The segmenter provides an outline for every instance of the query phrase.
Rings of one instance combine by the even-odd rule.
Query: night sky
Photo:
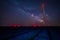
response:
[[[46,18],[48,22],[46,22],[50,25],[48,26],[60,26],[60,1],[58,0],[0,0],[0,25],[5,25],[16,24],[20,24],[26,26],[24,25],[29,25],[29,26],[33,24],[31,23],[35,23],[39,24],[39,21],[36,21],[42,18],[43,11],[42,13],[41,6],[42,2],[46,3],[45,4],[45,8]],[[34,17],[31,16],[34,15]],[[37,18],[34,18],[35,17]]]

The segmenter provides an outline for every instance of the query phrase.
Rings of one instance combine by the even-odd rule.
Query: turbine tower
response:
[[[47,21],[46,23],[46,18],[45,9],[44,11],[45,6],[44,1],[41,6],[42,6],[43,15],[44,25],[45,27],[46,25]]]

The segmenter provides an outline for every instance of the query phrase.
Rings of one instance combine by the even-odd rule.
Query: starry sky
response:
[[[41,5],[43,1],[45,4],[45,9],[46,17],[48,21],[50,24],[48,25],[53,26],[51,25],[55,26],[58,25],[56,26],[60,26],[60,4],[59,6],[60,2],[59,4],[60,1],[58,0],[0,0],[0,7],[1,5],[0,10],[0,25],[4,25],[15,24],[30,25],[34,22],[39,22],[37,21],[38,19],[35,20],[31,15],[33,14],[33,15],[38,17],[41,18],[42,17],[42,13],[43,13],[41,9]]]

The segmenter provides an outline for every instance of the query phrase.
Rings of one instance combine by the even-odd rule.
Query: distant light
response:
[[[34,27],[38,26],[36,24],[32,24],[33,28]]]
[[[46,16],[48,16],[47,13]]]
[[[11,24],[8,26],[19,27],[22,25],[20,24]]]
[[[33,13],[31,16],[34,17]]]

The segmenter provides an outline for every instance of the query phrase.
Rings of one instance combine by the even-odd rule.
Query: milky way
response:
[[[49,25],[59,25],[60,24],[60,19],[59,19],[60,17],[59,17],[59,14],[60,12],[59,11],[60,9],[59,9],[59,1],[55,0],[52,1],[52,0],[1,0],[1,13],[0,14],[1,16],[0,17],[1,19],[0,25],[21,24],[21,25],[32,25],[33,24],[33,21],[35,23],[35,22],[38,22],[39,23],[39,21],[38,20],[42,19],[43,16],[42,15],[43,15],[43,13],[41,9],[41,4],[43,2],[45,3],[45,13],[46,13],[46,19],[47,19],[47,21],[49,22]],[[39,17],[36,19],[36,16]],[[34,15],[34,17],[32,17]],[[43,22],[42,20],[41,22]],[[33,15],[32,14],[33,14]],[[34,17],[35,17],[35,18]],[[35,19],[36,19],[36,20]]]

